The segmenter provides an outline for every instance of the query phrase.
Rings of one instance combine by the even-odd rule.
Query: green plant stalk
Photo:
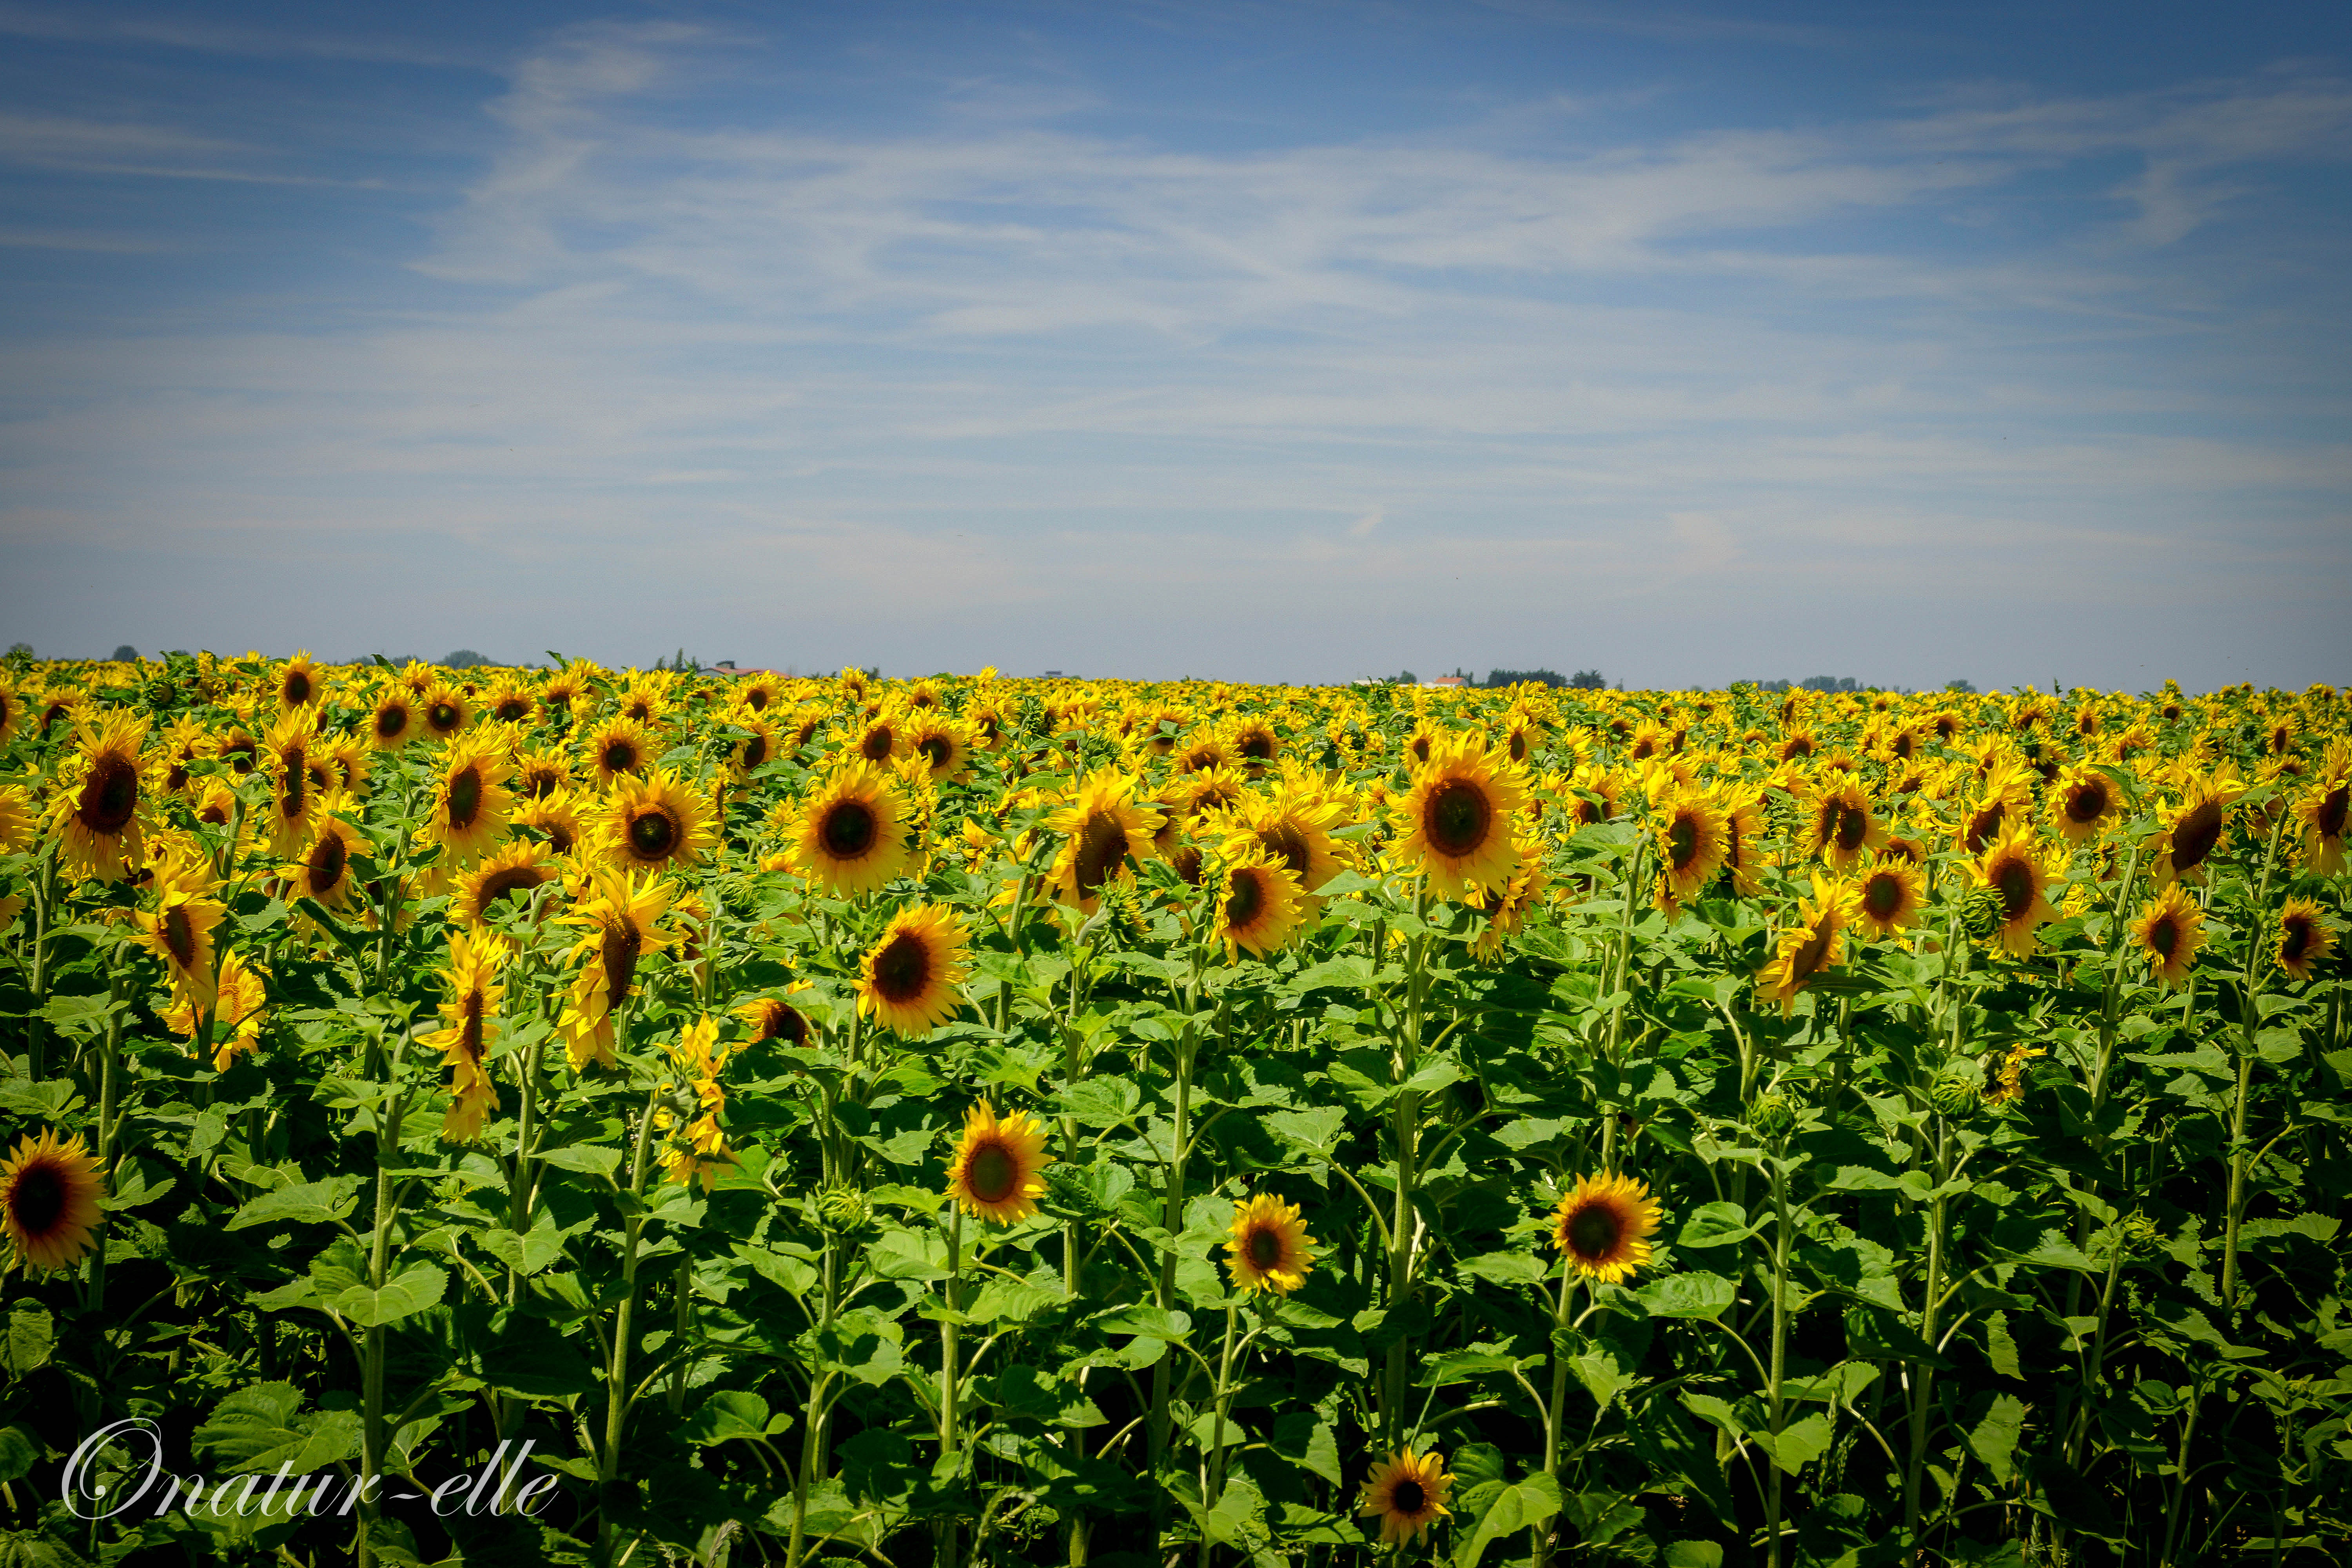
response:
[[[960,1205],[950,1205],[947,1277],[942,1288],[949,1314],[940,1323],[942,1356],[940,1386],[939,1432],[942,1462],[955,1455],[957,1440],[959,1324],[953,1320],[959,1306],[962,1210]],[[937,1547],[936,1568],[957,1568],[957,1521],[951,1513],[940,1521]]]
[[[1202,1489],[1204,1511],[1213,1511],[1221,1495],[1224,1468],[1224,1439],[1230,1394],[1230,1377],[1234,1353],[1235,1310],[1229,1297],[1226,1310],[1223,1345],[1213,1399],[1213,1443],[1205,1466],[1205,1484]],[[1209,1568],[1213,1542],[1203,1529],[1198,1558],[1199,1568]]]
[[[56,894],[57,844],[53,841],[44,848],[33,883],[34,925],[29,1009],[26,1024],[26,1035],[28,1077],[37,1082],[44,1077],[43,1008],[47,1000],[50,928]]]
[[[2267,907],[2268,890],[2287,813],[2278,811],[2248,922],[2245,962],[2242,983],[2242,1037],[2231,1121],[2230,1178],[2226,1202],[2224,1249],[2220,1289],[2221,1306],[2234,1316],[2238,1309],[2237,1295],[2238,1261],[2248,1167],[2245,1131],[2260,1017],[2258,985],[2265,969],[2262,960],[2268,950],[2260,923]]]
[[[825,1417],[825,1395],[835,1375],[831,1371],[812,1376],[809,1396],[804,1407],[802,1454],[794,1480],[795,1507],[787,1551],[786,1568],[799,1568],[804,1549],[809,1488],[813,1473],[821,1461],[822,1447],[820,1433]],[[820,1332],[831,1329],[837,1308],[838,1234],[829,1226],[826,1232]]]
[[[1388,1311],[1402,1318],[1411,1297],[1415,1247],[1413,1191],[1416,1175],[1420,1095],[1412,1090],[1399,1092],[1391,1113],[1395,1166],[1395,1192],[1390,1233]],[[1394,1082],[1406,1082],[1418,1068],[1428,980],[1428,939],[1424,931],[1412,937],[1407,1010],[1393,1055]],[[1402,1333],[1388,1348],[1382,1387],[1382,1426],[1391,1447],[1401,1442],[1406,1388],[1410,1374],[1411,1346]],[[1425,920],[1430,897],[1425,879],[1416,890],[1415,917]]]
[[[382,1479],[389,1443],[384,1413],[386,1360],[384,1326],[381,1322],[367,1325],[362,1339],[362,1451],[361,1469],[361,1531],[357,1559],[361,1568],[373,1568],[373,1537],[382,1514]],[[406,1044],[406,1035],[380,1070],[394,1090],[375,1117],[377,1140],[376,1196],[369,1259],[370,1289],[380,1293],[386,1280],[392,1232],[397,1216],[398,1184],[391,1173],[396,1165],[407,1099],[396,1084]]]
[[[1570,1370],[1563,1339],[1570,1325],[1577,1277],[1564,1251],[1551,1331],[1552,1381],[1545,1414],[1543,1474],[1557,1481]],[[1529,1556],[1539,1568],[1549,1568],[1557,1525],[1547,1524],[1529,1527]]]
[[[115,1185],[115,1146],[120,1135],[118,1105],[122,1068],[121,1043],[124,1013],[120,1005],[128,984],[128,969],[121,944],[118,943],[113,961],[109,964],[110,1003],[115,1005],[109,1015],[101,1053],[97,1158],[100,1176],[110,1193]],[[101,1225],[95,1232],[89,1267],[88,1306],[92,1312],[102,1310],[108,1261],[108,1232]]]
[[[2190,1468],[2190,1449],[2204,1390],[2200,1381],[2189,1403],[2185,1414],[2177,1461],[2172,1503],[2168,1510],[2162,1547],[2157,1560],[2157,1568],[2171,1568],[2181,1526],[2185,1514],[2186,1489]]]
[[[1787,1304],[1790,1224],[1787,1197],[1786,1175],[1776,1157],[1770,1171],[1776,1225],[1775,1234],[1771,1338],[1768,1393],[1770,1429],[1775,1451],[1769,1467],[1766,1502],[1767,1561],[1769,1568],[1779,1568],[1781,1562],[1781,1532],[1783,1470],[1777,1452],[1785,1424],[1784,1380],[1789,1318]],[[1934,1287],[1931,1282],[1929,1310],[1933,1306]]]
[[[600,1494],[607,1494],[618,1477],[625,1431],[631,1401],[628,1381],[634,1313],[638,1293],[636,1279],[639,1246],[646,1217],[642,1211],[642,1201],[651,1162],[649,1158],[655,1115],[665,1087],[656,1082],[642,1111],[631,1158],[628,1194],[638,1211],[624,1216],[622,1269],[623,1292],[615,1305],[614,1331],[606,1380],[607,1406],[604,1434],[598,1456]],[[602,1554],[606,1563],[614,1561],[620,1533],[608,1516],[600,1518]],[[625,1028],[625,1020],[616,1023],[616,1037]],[[600,1495],[600,1515],[604,1515],[604,1497]]]
[[[1914,1368],[1908,1419],[1908,1454],[1904,1484],[1904,1512],[1906,1532],[1916,1534],[1922,1510],[1922,1489],[1927,1457],[1928,1429],[1932,1401],[1933,1370],[1923,1363]],[[1937,1321],[1944,1284],[1947,1199],[1939,1194],[1931,1201],[1927,1228],[1928,1249],[1921,1317],[1921,1339],[1932,1349],[1937,1342]],[[1931,1168],[1936,1187],[1941,1188],[1946,1177],[1945,1121],[1939,1114],[1933,1116],[1934,1144]]]
[[[1181,1232],[1189,1134],[1190,1096],[1196,1047],[1193,1021],[1188,1018],[1175,1052],[1176,1101],[1166,1189],[1163,1198],[1163,1227],[1171,1237]],[[1163,1355],[1154,1366],[1149,1428],[1149,1457],[1155,1474],[1168,1447],[1172,1386],[1171,1357]],[[1163,1257],[1155,1288],[1155,1303],[1161,1310],[1171,1310],[1173,1302],[1175,1259],[1172,1248]]]

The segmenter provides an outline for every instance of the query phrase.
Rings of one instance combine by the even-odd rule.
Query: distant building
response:
[[[1045,670],[1043,675],[1043,679],[1062,679],[1065,673],[1059,670]]]
[[[1462,688],[1466,684],[1463,678],[1456,676],[1444,676],[1423,681],[1419,684],[1424,688]]]

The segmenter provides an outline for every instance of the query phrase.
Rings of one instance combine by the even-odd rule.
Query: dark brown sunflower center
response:
[[[137,771],[129,759],[110,752],[99,758],[83,787],[77,814],[83,826],[95,833],[109,835],[120,833],[132,819],[138,800]]]
[[[878,838],[879,826],[874,812],[863,800],[845,799],[835,802],[825,808],[818,825],[818,837],[827,855],[838,859],[855,859],[866,854]]]
[[[2168,960],[2178,949],[2182,937],[2178,918],[2168,913],[2158,918],[2149,928],[2147,941],[2150,949],[2159,956]]]
[[[1669,828],[1667,836],[1668,860],[1672,868],[1677,872],[1685,870],[1696,858],[1699,840],[1698,823],[1689,813],[1681,813],[1676,816]]]
[[[607,742],[601,752],[601,763],[605,771],[614,773],[635,771],[638,761],[637,748],[627,740],[614,740]]]
[[[1201,851],[1190,845],[1176,847],[1169,856],[1170,863],[1187,885],[1199,886],[1202,873],[1203,862]]]
[[[549,836],[550,846],[557,855],[569,854],[575,842],[575,836],[569,825],[560,820],[554,820],[541,825]]]
[[[770,703],[771,700],[769,693],[761,689],[755,688],[745,694],[745,703],[754,712],[763,711]]]
[[[1271,1270],[1282,1261],[1283,1248],[1281,1237],[1272,1227],[1259,1226],[1249,1232],[1245,1246],[1246,1256],[1253,1266],[1262,1271]]]
[[[929,950],[919,936],[910,931],[901,931],[888,940],[874,959],[874,987],[891,1004],[903,1005],[922,995],[933,971]]]
[[[1080,825],[1074,858],[1074,877],[1081,897],[1089,897],[1117,872],[1129,853],[1126,831],[1118,818],[1111,813],[1099,811],[1089,814]]]
[[[805,1016],[790,1005],[772,999],[764,1005],[760,1022],[759,1039],[782,1039],[795,1047],[806,1045],[810,1029]]]
[[[1858,851],[1867,837],[1869,817],[1866,811],[1848,802],[1841,801],[1834,805],[1835,819],[1833,830],[1833,841],[1842,852],[1852,853]]]
[[[1864,909],[1874,919],[1883,921],[1891,919],[1901,910],[1904,900],[1904,889],[1900,879],[1891,873],[1880,872],[1869,877],[1864,884],[1861,901]]]
[[[2107,788],[2103,783],[2085,781],[2071,789],[2065,797],[2064,807],[2068,819],[2079,825],[2095,824],[2104,816],[2108,807]]]
[[[306,864],[308,887],[314,896],[331,892],[341,884],[348,863],[348,856],[344,842],[339,834],[330,832],[323,835],[314,847]]]
[[[502,721],[512,722],[520,721],[528,716],[530,710],[530,702],[520,697],[509,696],[499,701],[493,710],[495,717]]]
[[[2175,873],[2185,872],[2200,866],[2214,849],[2221,837],[2224,818],[2223,808],[2218,802],[2209,801],[2200,804],[2186,813],[2176,826],[2172,837],[2172,861]]]
[[[1530,749],[1528,738],[1524,731],[1514,730],[1509,735],[1507,744],[1508,754],[1514,762],[1524,762]]]
[[[196,963],[199,952],[199,942],[193,921],[186,908],[182,905],[172,905],[163,911],[160,923],[160,931],[175,964],[183,970],[193,970]]]
[[[1270,760],[1276,753],[1276,742],[1274,736],[1260,730],[1247,734],[1241,739],[1239,749],[1243,756],[1258,761]]]
[[[468,763],[449,778],[447,788],[447,815],[451,830],[463,830],[472,826],[480,813],[484,781],[477,764]]]
[[[427,710],[427,721],[436,731],[446,731],[456,729],[460,721],[461,711],[455,704],[446,701],[433,703]]]
[[[562,783],[562,774],[552,767],[534,766],[524,774],[524,793],[531,799],[541,799],[555,792]]]
[[[1441,784],[1429,796],[1423,814],[1423,832],[1430,844],[1442,855],[1458,858],[1474,853],[1484,846],[1491,832],[1494,812],[1484,790],[1468,780],[1454,779]]]
[[[6,1197],[10,1217],[18,1230],[32,1240],[47,1239],[57,1226],[68,1205],[68,1191],[61,1172],[52,1163],[41,1160],[21,1169]]]
[[[925,757],[929,765],[934,770],[946,768],[953,757],[953,743],[947,736],[934,735],[927,736],[917,743],[915,749]]]
[[[225,826],[229,823],[231,814],[229,808],[217,803],[206,805],[198,814],[199,820],[215,826]]]
[[[1790,738],[1784,745],[1780,753],[1784,760],[1800,756],[1808,756],[1812,754],[1814,748],[1810,737],[1800,735]]]
[[[2279,955],[2283,963],[2293,963],[2300,962],[2310,949],[2315,927],[2307,916],[2294,914],[2284,918]]]
[[[1897,734],[1893,741],[1891,749],[1895,756],[1907,763],[1916,754],[1916,739],[1910,731],[1906,731]]]
[[[557,688],[546,690],[542,695],[542,700],[548,704],[556,708],[568,709],[572,697],[572,690]]]
[[[765,735],[755,733],[743,743],[742,764],[746,770],[757,769],[769,758],[769,742]]]
[[[2344,836],[2347,816],[2352,815],[2352,784],[2337,785],[2323,796],[2314,815],[2315,826],[2324,837],[2339,838]]]
[[[1996,798],[1969,816],[1964,846],[1970,853],[1979,853],[1998,836],[2005,813],[2005,803]]]
[[[395,739],[404,734],[410,724],[410,713],[404,705],[392,704],[378,710],[374,722],[375,732],[381,738],[387,740]]]
[[[2021,859],[2012,858],[2002,860],[1996,868],[1991,880],[2000,898],[2003,921],[2007,922],[2018,921],[2032,908],[2037,890],[2036,878],[2032,868]]]
[[[1813,929],[1806,941],[1790,957],[1790,977],[1792,982],[1803,982],[1823,967],[1835,935],[1835,928],[1829,917],[1824,916]]]
[[[878,763],[887,760],[892,753],[895,743],[895,734],[886,726],[876,726],[866,731],[860,742],[859,752],[866,761]]]
[[[627,996],[643,946],[643,936],[633,921],[624,913],[606,925],[601,943],[601,956],[607,978],[607,1007],[616,1007]]]
[[[651,716],[651,705],[642,698],[629,703],[623,710],[625,716],[640,722],[647,721]]]
[[[1565,1232],[1570,1250],[1580,1258],[1601,1258],[1611,1256],[1617,1247],[1622,1232],[1621,1220],[1615,1212],[1606,1205],[1588,1204],[1572,1212],[1566,1222]]]
[[[491,873],[481,884],[478,898],[479,906],[484,910],[501,900],[520,903],[518,895],[526,894],[550,879],[550,874],[531,866],[514,866]]]
[[[1020,1173],[1019,1162],[1012,1151],[1001,1142],[991,1142],[982,1144],[973,1152],[967,1164],[966,1180],[973,1196],[982,1203],[993,1204],[1004,1202],[1014,1194]]]
[[[1420,1482],[1411,1479],[1400,1479],[1393,1484],[1391,1494],[1391,1509],[1401,1515],[1412,1516],[1420,1514],[1426,1508],[1427,1497],[1425,1489]]]
[[[1407,746],[1408,752],[1417,763],[1427,763],[1431,752],[1431,738],[1425,735],[1416,735],[1410,740]]]
[[[299,747],[284,752],[280,804],[281,814],[289,818],[299,818],[304,811],[307,788],[309,782],[303,752]]]
[[[679,825],[667,810],[654,806],[634,814],[628,821],[627,833],[632,849],[640,858],[650,859],[667,858],[676,851],[680,839]]]
[[[484,1031],[485,995],[479,988],[469,988],[463,1000],[461,1011],[462,1020],[459,1047],[468,1058],[478,1065],[485,1054]]]
[[[310,700],[313,689],[312,683],[307,674],[300,671],[289,671],[287,675],[283,690],[284,700],[290,705],[298,706],[305,704]]]
[[[1227,924],[1233,928],[1245,931],[1251,927],[1265,905],[1265,890],[1260,875],[1252,868],[1244,868],[1234,872],[1230,880],[1224,913]]]

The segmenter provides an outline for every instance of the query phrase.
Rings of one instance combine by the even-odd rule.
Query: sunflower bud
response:
[[[1976,941],[1989,941],[1999,931],[2003,922],[2004,914],[2002,895],[1997,888],[1987,886],[1970,889],[1959,901],[1958,917],[1961,928],[1966,934]]]
[[[865,1223],[870,1213],[870,1205],[866,1194],[861,1189],[846,1186],[832,1186],[821,1190],[816,1195],[815,1204],[819,1214],[829,1228],[844,1232],[853,1230]]]
[[[1779,1091],[1771,1091],[1759,1097],[1752,1110],[1750,1122],[1756,1131],[1767,1138],[1783,1137],[1796,1128],[1797,1106],[1791,1097]]]
[[[1929,1103],[1937,1112],[1949,1118],[1963,1118],[1974,1111],[1981,1104],[1981,1087],[1976,1076],[1957,1064],[1944,1069],[1931,1083],[1927,1096]]]

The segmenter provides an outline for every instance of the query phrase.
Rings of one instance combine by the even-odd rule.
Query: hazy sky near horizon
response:
[[[1831,674],[1908,685],[2352,682],[2352,9],[2337,5],[1324,3],[759,5],[61,5],[0,2],[0,638],[66,657],[164,647],[538,658],[543,648],[641,665],[670,650],[777,667],[1315,680],[1495,667],[1598,668],[1633,686]]]

